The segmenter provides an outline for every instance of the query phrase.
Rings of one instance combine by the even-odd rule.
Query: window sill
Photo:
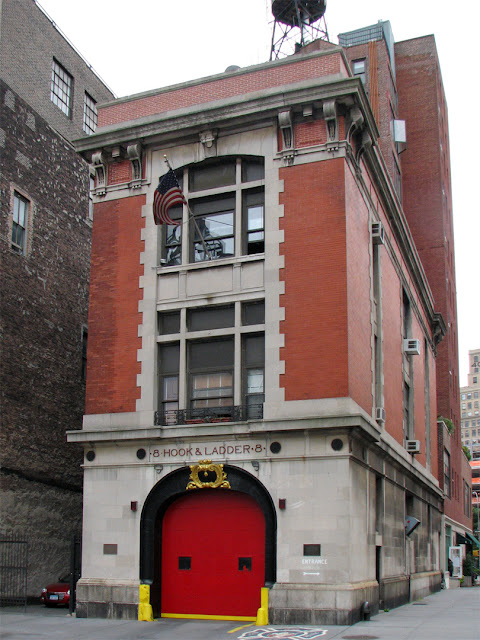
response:
[[[200,269],[208,269],[218,267],[250,262],[263,261],[265,260],[265,253],[258,253],[260,254],[248,255],[244,255],[237,257],[220,259],[195,263],[190,263],[186,264],[169,266],[165,265],[156,265],[157,274],[173,273],[178,272],[184,272],[184,273]]]

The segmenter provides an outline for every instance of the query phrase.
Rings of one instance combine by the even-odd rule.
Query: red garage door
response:
[[[165,513],[162,530],[162,566],[161,611],[164,616],[184,616],[243,617],[254,618],[260,605],[260,589],[264,586],[265,572],[265,519],[262,511],[254,499],[245,494],[223,489],[203,489],[183,496],[174,502]]]

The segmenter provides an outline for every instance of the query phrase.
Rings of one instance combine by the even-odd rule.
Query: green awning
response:
[[[466,535],[474,545],[480,549],[480,541],[474,536],[468,532],[466,530]]]

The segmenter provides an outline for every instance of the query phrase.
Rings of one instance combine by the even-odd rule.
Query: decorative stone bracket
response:
[[[206,130],[200,133],[199,136],[200,141],[203,146],[205,157],[215,157],[217,154],[217,143],[218,131],[214,129],[209,129],[211,130]]]
[[[292,113],[290,109],[278,112],[278,118],[279,126],[281,131],[283,147],[281,153],[285,164],[289,166],[293,164],[296,153],[294,146],[294,130],[293,126]]]
[[[101,150],[92,153],[92,165],[95,172],[96,185],[95,192],[96,196],[101,196],[106,194],[106,164],[104,156]]]
[[[127,146],[127,155],[131,163],[132,169],[132,179],[129,185],[130,188],[135,189],[140,188],[142,184],[142,145],[139,143],[132,143]]]
[[[330,152],[338,149],[339,134],[338,119],[336,101],[334,100],[330,100],[323,103],[323,112],[326,124],[327,136],[327,147]]]

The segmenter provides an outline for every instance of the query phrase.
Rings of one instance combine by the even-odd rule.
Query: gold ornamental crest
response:
[[[223,464],[218,464],[214,463],[210,460],[200,460],[198,464],[193,465],[189,465],[191,472],[186,490],[194,489],[215,488],[220,488],[231,489],[230,483],[227,480],[227,475],[223,469]]]

